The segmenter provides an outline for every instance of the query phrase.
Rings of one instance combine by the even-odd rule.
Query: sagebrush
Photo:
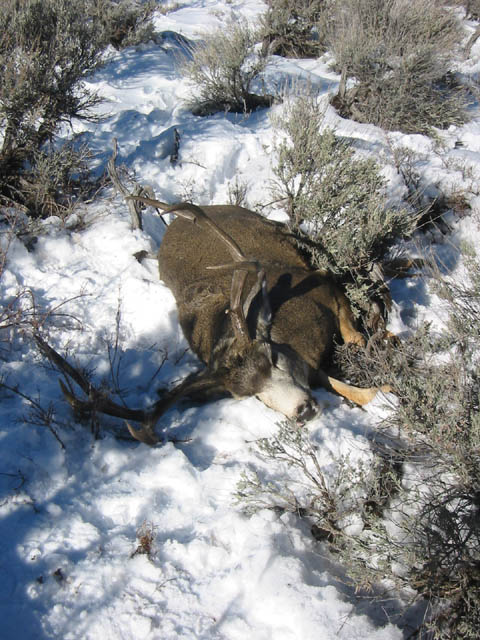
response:
[[[478,359],[478,342],[480,335],[480,263],[471,248],[465,246],[463,255],[464,267],[463,281],[444,276],[440,267],[432,263],[430,268],[431,286],[445,301],[448,317],[442,331],[426,325],[401,345],[373,343],[368,351],[354,350],[344,347],[339,350],[341,367],[348,376],[358,384],[375,384],[380,380],[390,382],[397,398],[397,405],[384,426],[390,430],[402,434],[405,460],[418,475],[418,483],[400,491],[395,508],[397,524],[403,536],[402,544],[397,545],[397,558],[409,570],[401,579],[430,602],[432,609],[429,624],[435,638],[476,638],[479,623],[480,565],[480,374]],[[378,527],[380,539],[389,544],[388,531],[384,525]]]
[[[103,39],[117,49],[139,44],[148,41],[154,37],[154,30],[151,18],[157,6],[156,1],[139,2],[135,0],[122,0],[118,1],[108,0],[89,0],[89,17],[103,28]]]
[[[0,151],[0,198],[3,203],[20,207],[32,217],[50,215],[57,205],[61,208],[76,195],[85,177],[84,167],[85,153],[69,145],[60,150],[55,140],[60,128],[74,119],[96,119],[95,108],[101,100],[97,94],[87,87],[85,80],[104,63],[106,47],[116,38],[124,43],[131,42],[138,27],[144,37],[150,4],[142,8],[126,0],[117,3],[111,0],[4,0],[0,17],[0,129],[3,135]],[[55,177],[42,184],[49,171],[44,171],[47,165],[54,168]],[[116,32],[124,30],[122,37]],[[132,19],[141,15],[143,19]]]
[[[460,5],[464,6],[467,17],[479,20],[480,16],[480,0],[459,0]]]
[[[291,57],[317,57],[325,48],[323,26],[326,16],[327,2],[323,0],[268,0],[268,10],[260,17],[260,34],[264,49],[271,55],[277,55]]]
[[[274,119],[279,141],[274,148],[275,164],[273,169],[275,177],[272,192],[275,199],[283,202],[301,246],[309,254],[314,267],[335,274],[347,287],[347,291],[356,312],[368,312],[371,301],[384,285],[383,280],[376,277],[375,264],[381,263],[396,238],[409,235],[415,229],[415,216],[405,210],[386,208],[385,182],[375,161],[357,154],[350,140],[340,137],[324,123],[325,106],[314,96],[303,95],[287,102],[282,114]]]
[[[195,44],[188,57],[183,59],[181,66],[183,72],[191,81],[194,91],[188,105],[194,114],[204,116],[219,112],[248,113],[260,107],[266,107],[272,105],[272,98],[262,90],[261,75],[267,63],[268,58],[266,54],[256,50],[258,36],[253,28],[245,21],[229,22],[223,27],[204,35],[202,41]]]
[[[395,606],[397,615],[404,615],[398,605],[403,600],[405,609],[421,604],[426,614],[412,637],[430,637],[441,640],[472,640],[478,637],[480,584],[480,375],[478,355],[480,332],[480,260],[471,246],[463,248],[463,268],[452,277],[446,276],[444,266],[431,261],[427,271],[430,287],[444,300],[444,315],[435,328],[425,323],[404,342],[373,336],[366,348],[348,344],[338,348],[336,365],[353,383],[363,386],[390,384],[396,399],[370,439],[371,452],[363,454],[363,463],[345,457],[327,461],[305,430],[283,422],[274,436],[256,442],[257,452],[263,462],[258,468],[244,473],[237,487],[236,499],[248,514],[266,508],[281,512],[288,511],[308,520],[313,537],[327,544],[336,562],[341,561],[352,585],[375,598],[379,592],[383,601],[400,597]]]
[[[343,81],[333,102],[342,115],[363,122],[371,122],[383,128],[411,133],[429,133],[433,127],[446,128],[451,125],[465,122],[467,98],[452,71],[454,57],[461,44],[462,31],[456,16],[450,9],[429,0],[344,0],[333,3],[328,39],[329,47],[335,58],[335,67],[343,74]],[[347,88],[347,78],[355,79],[355,83]]]

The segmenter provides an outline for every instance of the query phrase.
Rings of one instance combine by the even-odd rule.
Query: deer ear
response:
[[[255,332],[255,339],[268,343],[270,340],[270,332],[272,320],[272,312],[267,288],[266,277],[264,269],[260,268],[257,273],[257,280],[246,297],[243,307],[244,318],[248,318],[248,314],[254,299],[260,291],[261,293],[261,304],[256,321]]]
[[[257,319],[256,332],[256,339],[264,342],[269,345],[270,339],[271,324],[272,316],[269,304],[267,309],[263,303],[261,308]]]

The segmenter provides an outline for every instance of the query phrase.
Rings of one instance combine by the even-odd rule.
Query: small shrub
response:
[[[467,18],[472,18],[478,20],[480,17],[480,0],[460,0],[459,3],[460,5],[464,6]]]
[[[228,198],[228,203],[232,205],[245,207],[248,208],[247,196],[249,187],[248,183],[242,180],[237,176],[232,180],[230,180],[227,186]]]
[[[117,50],[151,40],[154,36],[154,30],[151,18],[158,4],[152,0],[143,3],[132,0],[90,0],[90,16],[94,22],[103,26],[103,39]]]
[[[428,133],[432,127],[446,128],[451,125],[463,123],[466,119],[466,97],[451,74],[452,58],[462,38],[459,23],[451,11],[428,0],[345,0],[334,3],[329,33],[329,42],[336,61],[336,67],[343,72],[343,80],[338,94],[334,99],[334,104],[344,116],[353,118],[361,122],[371,122],[387,129],[397,129],[411,133]],[[354,78],[357,83],[347,90],[345,83],[346,78]]]
[[[372,551],[373,542],[370,527],[378,527],[378,523],[390,501],[401,490],[401,466],[397,458],[378,453],[366,460],[353,462],[349,456],[338,457],[322,467],[317,452],[317,447],[313,444],[307,431],[287,421],[279,425],[278,432],[270,438],[260,440],[255,443],[257,456],[267,465],[268,471],[261,472],[251,471],[243,473],[237,485],[234,500],[248,516],[264,509],[270,509],[280,513],[288,512],[306,520],[310,524],[312,536],[318,541],[328,543],[328,548],[335,553],[335,561],[343,560],[350,583],[359,588],[370,590],[380,578],[380,569],[369,572],[364,569],[374,552],[376,557],[381,554]],[[385,558],[379,558],[382,564],[387,562]]]
[[[311,57],[317,57],[323,50],[321,22],[325,19],[326,0],[267,0],[268,8],[266,13],[260,17],[260,32],[264,49],[271,55],[306,58]]]
[[[17,166],[50,139],[60,124],[74,117],[82,117],[98,102],[98,98],[86,89],[78,91],[82,81],[99,67],[103,48],[98,31],[92,23],[85,20],[87,6],[86,2],[26,0],[20,4],[13,0],[8,0],[1,17],[0,56],[1,79],[0,88],[0,121],[4,134],[1,154],[3,174],[8,159],[16,160]]]
[[[3,135],[0,147],[0,197],[3,203],[23,207],[31,216],[48,215],[64,208],[65,201],[78,195],[78,185],[72,177],[80,167],[84,177],[84,151],[77,153],[69,145],[54,151],[52,143],[61,125],[69,122],[74,118],[95,120],[94,108],[102,100],[83,83],[104,63],[104,52],[109,43],[115,41],[116,46],[125,45],[145,36],[149,28],[147,21],[154,7],[149,3],[140,7],[128,1],[92,0],[5,0],[0,17],[0,130]]]
[[[5,287],[0,306],[0,360],[7,357],[12,348],[14,341],[15,334],[22,331],[25,326],[30,326],[34,311],[34,303],[30,291],[26,288],[20,288],[13,292]],[[4,275],[10,247],[15,238],[16,234],[20,233],[24,225],[21,215],[18,211],[8,219],[0,221],[0,284]],[[0,376],[0,384],[4,378]]]
[[[182,7],[181,3],[173,1],[174,2],[167,2],[164,4],[160,5],[157,9],[161,15],[167,15],[176,11]]]
[[[339,457],[333,465],[335,472],[325,473],[318,459],[315,445],[311,441],[308,431],[297,426],[294,422],[286,420],[278,425],[278,431],[273,437],[257,440],[256,447],[259,457],[267,463],[268,469],[277,470],[276,478],[271,479],[266,475],[251,471],[243,473],[236,489],[235,498],[245,513],[250,515],[262,509],[271,509],[281,512],[288,512],[310,519],[317,539],[328,539],[331,543],[340,544],[343,535],[342,527],[349,524],[351,516],[358,518],[364,505],[370,500],[372,493],[370,489],[370,473],[371,465],[352,464],[347,457]]]
[[[135,551],[130,555],[131,559],[137,555],[146,555],[150,560],[152,555],[156,531],[156,527],[150,522],[144,521],[137,531],[136,534],[138,541],[138,545]]]
[[[93,190],[94,184],[89,176],[88,163],[90,156],[89,150],[85,147],[76,148],[71,144],[67,143],[57,149],[45,147],[41,150],[37,150],[33,153],[31,169],[27,177],[21,178],[22,196],[23,203],[32,216],[45,217],[52,215],[65,219],[73,210],[77,199],[87,195]]]
[[[272,96],[252,94],[253,83],[258,80],[267,63],[267,56],[255,50],[257,38],[251,27],[245,22],[231,22],[225,27],[204,35],[204,39],[191,50],[191,58],[183,60],[182,69],[196,88],[196,92],[189,103],[189,107],[195,115],[206,116],[220,111],[240,113],[249,112],[261,107],[271,106]]]
[[[0,127],[4,133],[0,153],[0,191],[6,202],[13,202],[27,207],[34,189],[44,189],[43,185],[33,185],[36,160],[46,160],[46,152],[41,148],[53,138],[60,125],[74,118],[88,117],[100,99],[81,83],[99,67],[104,46],[99,29],[90,21],[84,19],[88,8],[86,0],[75,1],[69,0],[26,0],[21,3],[7,0],[0,19]],[[42,208],[30,212],[35,216]]]
[[[415,226],[415,218],[403,210],[387,209],[385,205],[384,181],[380,174],[378,165],[371,159],[357,156],[350,142],[336,136],[334,131],[323,124],[324,110],[316,97],[302,96],[287,104],[281,117],[275,119],[274,124],[283,139],[277,143],[274,151],[277,159],[274,169],[275,179],[272,194],[275,199],[284,201],[295,233],[301,246],[307,251],[315,267],[336,274],[349,287],[349,296],[357,310],[368,311],[373,293],[385,286],[381,280],[375,281],[374,265],[382,260],[396,237],[410,234]]]

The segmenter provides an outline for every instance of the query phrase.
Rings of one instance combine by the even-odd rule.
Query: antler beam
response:
[[[92,385],[85,376],[54,349],[37,333],[33,336],[41,352],[68,378],[73,380],[80,388],[88,399],[80,399],[60,379],[59,384],[67,400],[74,410],[95,411],[125,420],[130,433],[136,439],[146,444],[153,445],[160,442],[154,431],[156,424],[161,416],[182,397],[213,389],[222,390],[221,380],[218,374],[213,374],[209,370],[193,373],[181,383],[169,391],[148,410],[132,409],[115,402],[104,393]],[[143,424],[139,430],[131,426],[131,420]]]
[[[250,305],[257,293],[261,290],[263,299],[262,310],[262,335],[268,335],[271,318],[271,311],[266,288],[265,272],[257,261],[248,259],[244,254],[236,241],[209,217],[205,213],[200,206],[184,202],[169,206],[162,202],[141,196],[131,195],[128,199],[138,200],[148,205],[162,209],[164,214],[173,213],[211,231],[220,238],[227,248],[233,259],[233,263],[220,265],[213,265],[206,268],[213,270],[233,270],[230,304],[230,312],[232,325],[236,338],[241,342],[249,342],[250,340],[246,319]],[[248,272],[257,272],[257,281],[247,296],[245,304],[242,306],[241,300]]]

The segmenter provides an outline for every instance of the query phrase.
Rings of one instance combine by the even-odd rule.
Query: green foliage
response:
[[[333,102],[341,114],[363,122],[371,122],[387,129],[397,129],[411,133],[428,133],[432,127],[446,128],[450,125],[463,123],[466,118],[466,99],[450,72],[453,56],[462,38],[460,26],[452,11],[428,0],[339,0],[333,4],[332,20],[329,27],[329,43],[336,60],[336,66],[345,78],[353,78],[358,82],[348,90],[343,82]]]
[[[270,106],[272,102],[271,96],[263,95],[256,95],[251,92],[253,83],[258,80],[267,63],[267,57],[264,53],[256,51],[255,46],[258,39],[256,34],[245,21],[231,22],[211,33],[205,34],[202,41],[192,49],[190,58],[184,59],[182,63],[183,72],[195,87],[195,92],[188,105],[194,114],[204,116],[223,111],[230,111],[238,113],[250,112],[260,107]]]
[[[275,118],[274,125],[283,136],[275,149],[277,161],[273,171],[276,177],[272,195],[279,200],[283,200],[300,244],[309,254],[315,267],[335,274],[349,286],[349,296],[355,308],[368,310],[371,289],[376,287],[372,274],[374,264],[381,261],[396,237],[409,235],[415,227],[415,217],[402,210],[387,209],[385,204],[384,181],[374,160],[358,156],[350,142],[336,136],[333,130],[323,125],[324,111],[318,100],[312,97],[301,96],[287,104],[281,117]]]
[[[267,0],[268,8],[266,13],[261,16],[260,23],[261,35],[264,48],[272,55],[303,58],[310,57],[316,57],[325,49],[322,40],[322,24],[325,18],[326,4],[325,0]]]

